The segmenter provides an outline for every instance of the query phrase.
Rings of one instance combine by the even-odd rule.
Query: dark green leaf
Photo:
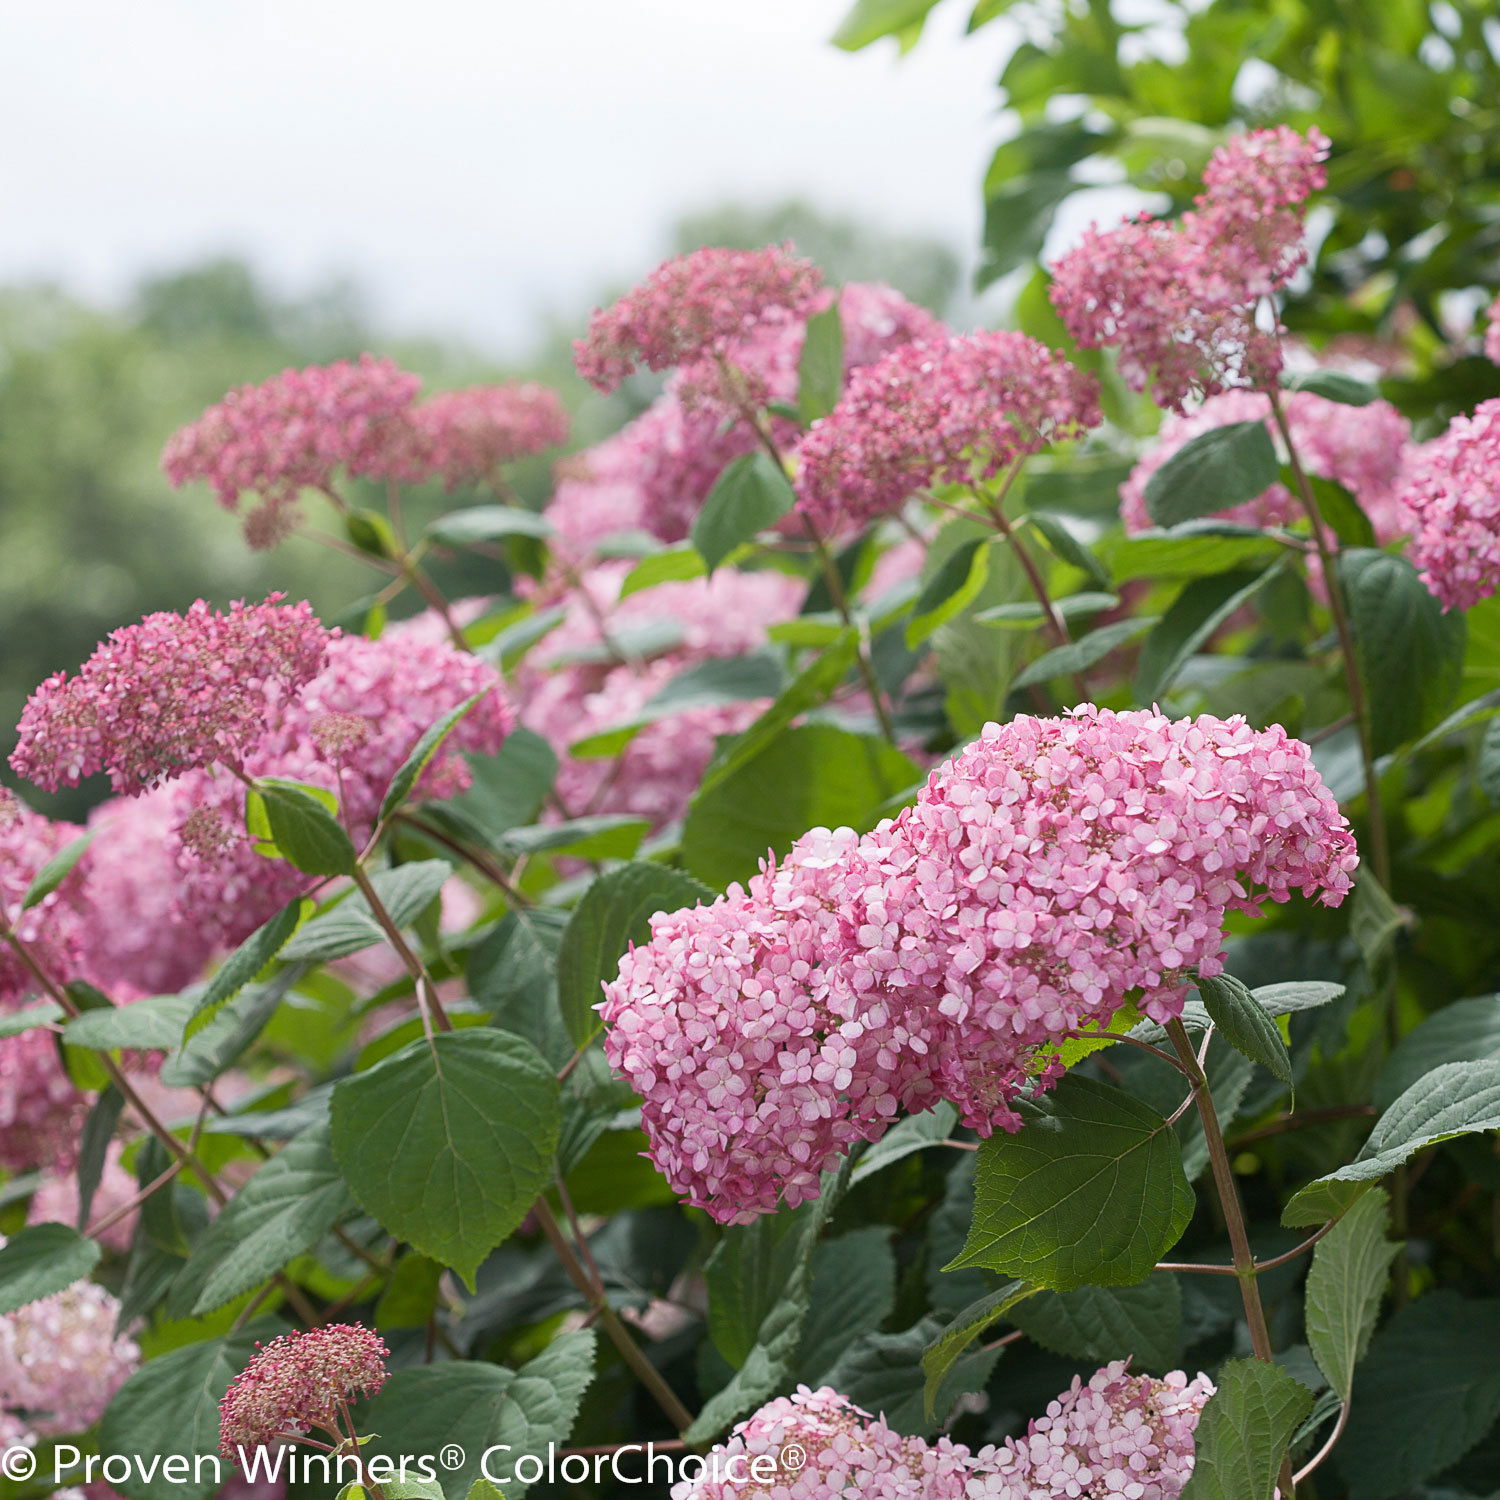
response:
[[[692,540],[710,573],[741,544],[748,542],[791,510],[796,498],[782,468],[765,453],[758,450],[728,463],[711,490],[692,526]]]
[[[299,785],[267,779],[260,782],[249,796],[249,803],[263,814],[271,839],[280,855],[305,873],[318,875],[349,874],[355,867],[357,854],[346,830],[318,798]]]
[[[943,1102],[930,1111],[904,1119],[868,1148],[859,1158],[850,1180],[856,1185],[907,1156],[931,1146],[951,1136],[957,1120],[957,1111],[953,1105]]]
[[[1210,1399],[1197,1425],[1195,1467],[1181,1500],[1272,1500],[1279,1468],[1294,1433],[1313,1406],[1314,1394],[1273,1364],[1247,1358],[1230,1362],[1219,1371],[1217,1393]]]
[[[713,892],[682,871],[647,863],[630,863],[605,873],[591,884],[570,919],[558,954],[557,986],[563,1017],[575,1045],[582,1046],[598,1031],[600,1021],[593,1007],[600,1001],[602,984],[616,976],[620,959],[632,943],[644,943],[650,936],[650,916],[713,900]]]
[[[545,853],[564,854],[583,859],[629,859],[634,855],[650,825],[645,819],[623,814],[598,814],[564,821],[511,829],[499,839],[499,846],[508,858]]]
[[[923,586],[906,629],[906,641],[909,648],[914,648],[930,637],[934,630],[963,611],[979,595],[987,580],[992,540],[981,537],[964,541],[947,555]]]
[[[307,922],[287,945],[282,954],[287,961],[324,962],[346,956],[387,939],[364,894],[355,890],[331,909]],[[416,861],[378,872],[370,878],[381,903],[399,929],[412,925],[432,903],[453,874],[452,867],[442,860]]]
[[[828,414],[837,403],[842,390],[844,375],[844,344],[842,320],[836,301],[832,306],[808,318],[799,363],[798,412],[804,426]]]
[[[800,1339],[797,1357],[797,1381],[816,1388],[852,1340],[879,1327],[894,1310],[896,1291],[896,1260],[890,1243],[892,1231],[886,1226],[866,1226],[825,1242],[815,1250],[810,1304]]]
[[[91,1222],[93,1201],[107,1163],[115,1129],[123,1110],[124,1098],[112,1084],[101,1092],[91,1107],[81,1133],[78,1162],[76,1168],[78,1205],[75,1226],[82,1233]]]
[[[425,730],[389,784],[379,810],[378,823],[383,824],[411,795],[419,779],[454,729],[490,690],[486,689],[472,695],[451,709]]]
[[[1459,1001],[1442,1007],[1401,1040],[1387,1060],[1374,1090],[1374,1102],[1384,1108],[1433,1069],[1451,1062],[1500,1061],[1500,994]]]
[[[1195,1199],[1183,1171],[1177,1142],[1165,1120],[1146,1105],[1119,1090],[1077,1075],[1068,1075],[1047,1097],[1020,1107],[1027,1124],[1018,1134],[995,1134],[980,1147],[973,1222],[964,1249],[948,1269],[978,1265],[1061,1292],[1083,1285],[1131,1285],[1145,1278],[1160,1257],[1179,1238],[1192,1214]]]
[[[284,908],[254,932],[229,955],[211,978],[200,996],[187,1023],[185,1037],[190,1038],[208,1024],[219,1010],[253,980],[283,949],[300,926],[314,911],[314,903],[306,897],[298,897],[289,902]]]
[[[1066,1293],[1040,1292],[1019,1305],[1011,1319],[1039,1344],[1056,1353],[1101,1365],[1117,1359],[1131,1359],[1133,1371],[1164,1373],[1181,1363],[1181,1297],[1176,1277],[1160,1272],[1132,1286],[1114,1287],[1083,1286]]]
[[[1389,1216],[1387,1195],[1378,1188],[1361,1199],[1315,1247],[1306,1287],[1306,1330],[1312,1354],[1336,1393],[1347,1402],[1350,1398],[1356,1366],[1363,1357],[1373,1333],[1390,1264],[1399,1246],[1386,1237]]]
[[[1253,499],[1278,481],[1279,463],[1269,431],[1263,421],[1255,420],[1214,427],[1190,440],[1150,476],[1145,488],[1145,501],[1150,518],[1157,526],[1168,527],[1217,513]]]
[[[0,1316],[64,1289],[88,1275],[101,1258],[98,1243],[84,1237],[70,1226],[48,1222],[22,1228],[10,1237],[0,1250]]]
[[[1293,1081],[1290,1053],[1279,1027],[1256,1001],[1247,987],[1231,975],[1199,978],[1197,987],[1208,1014],[1225,1038],[1248,1059],[1263,1066],[1277,1078],[1289,1086]]]
[[[922,1352],[921,1363],[924,1374],[924,1414],[930,1418],[937,1415],[937,1400],[943,1385],[954,1365],[982,1333],[1026,1299],[1035,1296],[1040,1289],[1026,1282],[1012,1281],[961,1309]]]
[[[1377,399],[1379,394],[1375,387],[1346,373],[1335,370],[1316,370],[1301,374],[1289,374],[1283,377],[1283,386],[1290,391],[1306,391],[1330,400],[1353,406],[1365,406]]]
[[[1165,695],[1191,657],[1282,570],[1278,564],[1261,572],[1236,571],[1191,581],[1152,630],[1142,649],[1136,677],[1136,698],[1142,704],[1153,704]]]
[[[1042,510],[1031,510],[1027,518],[1046,540],[1053,552],[1065,562],[1085,573],[1098,588],[1107,589],[1111,582],[1109,571],[1090,549],[1078,540],[1063,520]]]
[[[364,1072],[341,1080],[335,1087],[330,1114],[334,1154],[357,1201],[387,1229],[423,1253],[457,1271],[471,1287],[478,1263],[518,1225],[550,1178],[560,1123],[559,1089],[552,1069],[534,1048],[520,1038],[488,1029],[467,1029],[418,1042]]]
[[[1120,646],[1158,624],[1156,617],[1143,618],[1116,622],[1093,631],[1075,641],[1048,650],[1022,670],[1014,680],[1013,687],[1017,690],[1083,671],[1104,659]]]
[[[1357,659],[1369,702],[1374,753],[1380,756],[1422,733],[1440,718],[1455,697],[1462,675],[1466,634],[1462,612],[1444,612],[1407,559],[1364,548],[1343,553],[1339,571],[1346,594]]]

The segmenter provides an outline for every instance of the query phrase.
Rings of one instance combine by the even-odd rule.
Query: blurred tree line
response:
[[[370,581],[357,564],[299,538],[270,553],[253,553],[205,485],[174,492],[158,469],[166,437],[237,384],[259,381],[284,368],[377,352],[422,375],[427,390],[512,378],[540,379],[558,388],[575,416],[573,446],[586,446],[620,425],[650,396],[643,388],[606,401],[585,387],[572,370],[571,342],[585,327],[588,307],[547,331],[527,357],[507,365],[451,341],[392,339],[379,334],[357,288],[345,281],[296,299],[277,296],[241,259],[221,258],[142,280],[124,307],[105,311],[52,286],[0,288],[0,643],[0,757],[9,755],[15,723],[28,692],[52,671],[74,668],[109,630],[156,609],[182,609],[200,596],[221,604],[281,589],[328,612],[343,606]],[[928,239],[886,235],[794,202],[764,210],[729,205],[687,218],[666,235],[667,252],[707,243],[750,246],[791,238],[835,279],[884,279],[940,312],[952,312],[961,274],[954,252]],[[520,467],[516,485],[529,504],[541,505],[549,489],[551,458]],[[47,800],[28,789],[28,799],[60,815],[80,816],[94,798],[87,789]],[[487,586],[471,567],[445,583],[457,591],[478,592]],[[467,497],[416,496],[414,519]]]

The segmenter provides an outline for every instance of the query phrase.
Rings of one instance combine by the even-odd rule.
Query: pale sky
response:
[[[827,44],[847,0],[128,0],[17,0],[0,7],[0,281],[43,275],[97,299],[115,298],[143,271],[173,268],[211,253],[244,253],[289,292],[347,271],[366,287],[378,318],[393,331],[453,333],[498,350],[522,346],[550,312],[575,316],[582,299],[655,263],[675,215],[728,200],[766,204],[799,195],[892,229],[939,235],[970,258],[979,232],[981,172],[1001,132],[994,81],[1010,43],[998,27],[963,40],[963,0],[938,7],[922,45],[902,59],[890,42],[851,56]]]

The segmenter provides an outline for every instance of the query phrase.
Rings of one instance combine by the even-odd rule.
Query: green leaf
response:
[[[1248,1059],[1265,1067],[1276,1078],[1290,1086],[1294,1080],[1289,1049],[1279,1027],[1256,1001],[1248,988],[1233,976],[1223,975],[1198,979],[1197,986],[1208,1014],[1225,1038]]]
[[[462,720],[483,698],[490,689],[485,689],[472,695],[451,709],[425,730],[391,781],[380,806],[378,824],[384,824],[411,795],[420,777],[432,761],[447,738]]]
[[[593,1377],[595,1336],[591,1329],[557,1335],[537,1356],[516,1370],[495,1364],[457,1360],[395,1371],[368,1407],[367,1426],[373,1437],[366,1452],[398,1460],[402,1455],[439,1454],[452,1444],[463,1450],[463,1463],[455,1470],[437,1467],[445,1495],[451,1500],[462,1500],[481,1479],[481,1458],[489,1451],[488,1471],[501,1481],[509,1500],[518,1500],[529,1486],[503,1479],[522,1455],[540,1456],[545,1466],[549,1443],[562,1447],[570,1436],[583,1396]]]
[[[1370,548],[1378,546],[1373,525],[1355,497],[1344,486],[1317,476],[1305,475],[1306,480],[1313,494],[1319,513],[1327,525],[1331,527],[1341,544],[1347,548]],[[1284,470],[1284,478],[1289,489],[1296,490],[1296,476]]]
[[[262,818],[275,853],[303,872],[316,875],[351,874],[358,857],[347,832],[315,791],[294,783],[265,778],[247,796],[247,824],[253,835],[258,835]]]
[[[1034,601],[1023,601],[1016,603],[999,605],[979,611],[974,617],[977,623],[988,624],[1003,629],[1032,630],[1044,625],[1050,617],[1040,604]],[[1115,607],[1120,601],[1116,594],[1085,592],[1052,600],[1053,608],[1062,619],[1070,620],[1076,616],[1093,614]]]
[[[1477,759],[1476,776],[1480,789],[1492,805],[1500,807],[1500,719],[1492,719],[1486,726],[1480,745]]]
[[[505,1032],[469,1028],[418,1042],[362,1073],[339,1080],[333,1092],[330,1116],[334,1154],[357,1201],[392,1234],[459,1273],[472,1289],[475,1270],[487,1254],[517,1227],[550,1177],[560,1125],[560,1093],[553,1071],[530,1044]]]
[[[1441,717],[1455,697],[1462,677],[1466,635],[1463,613],[1445,612],[1405,558],[1367,549],[1346,551],[1340,559],[1340,577],[1347,596],[1356,657],[1369,702],[1374,753],[1380,756],[1421,734]]]
[[[1345,1402],[1350,1399],[1355,1369],[1367,1350],[1374,1329],[1390,1265],[1399,1246],[1385,1237],[1389,1218],[1387,1194],[1377,1188],[1359,1201],[1315,1247],[1306,1287],[1306,1331],[1311,1352],[1332,1387]]]
[[[0,1040],[19,1035],[40,1026],[51,1025],[64,1017],[64,1011],[54,1001],[46,1000],[0,1015]]]
[[[876,737],[859,735],[824,723],[790,728],[728,777],[709,777],[690,804],[682,832],[682,862],[692,874],[717,890],[753,874],[768,851],[781,855],[809,828],[850,826],[862,831],[872,827],[885,813],[889,800],[917,784],[922,774],[907,756]]]
[[[324,962],[351,954],[387,939],[363,892],[353,891],[331,909],[312,919],[289,942],[281,955],[288,961]],[[413,924],[432,903],[453,874],[452,867],[444,860],[416,861],[378,872],[370,880],[381,902],[399,929]]]
[[[342,1179],[330,1147],[327,1123],[306,1130],[259,1167],[200,1236],[169,1297],[169,1313],[175,1317],[205,1314],[254,1288],[312,1247],[340,1220],[354,1210],[354,1199]]]
[[[21,910],[28,910],[38,905],[49,895],[56,891],[77,865],[93,840],[96,831],[91,831],[74,838],[44,863],[30,882],[22,899]]]
[[[93,1201],[103,1175],[116,1128],[123,1110],[124,1100],[118,1089],[112,1084],[100,1093],[90,1108],[81,1132],[76,1170],[77,1188],[77,1208],[75,1224],[81,1234],[91,1222]]]
[[[1313,1225],[1343,1214],[1379,1180],[1429,1146],[1462,1135],[1500,1129],[1500,1061],[1450,1062],[1432,1070],[1404,1091],[1380,1117],[1355,1161],[1306,1185],[1291,1198],[1283,1213],[1283,1223],[1289,1226]]]
[[[425,1327],[435,1314],[440,1296],[443,1269],[438,1263],[418,1254],[408,1253],[398,1261],[382,1292],[375,1310],[375,1325],[382,1329]]]
[[[278,1320],[260,1319],[231,1334],[186,1345],[149,1359],[120,1387],[103,1416],[99,1439],[101,1451],[134,1456],[130,1477],[113,1484],[133,1500],[205,1500],[220,1487],[214,1463],[193,1464],[195,1457],[216,1455],[219,1449],[220,1417],[218,1406],[228,1387],[255,1354],[257,1345],[288,1331]],[[186,1458],[189,1477],[177,1481],[167,1477],[165,1461],[175,1456]],[[143,1480],[141,1470],[154,1469],[151,1479]]]
[[[207,1025],[218,1011],[256,977],[283,949],[297,930],[315,909],[312,900],[298,896],[248,937],[223,962],[199,997],[185,1029],[184,1038],[190,1038]]]
[[[1378,971],[1384,959],[1390,952],[1405,921],[1402,913],[1368,867],[1363,867],[1358,871],[1350,908],[1350,933],[1367,969],[1373,974]]]
[[[1149,516],[1156,526],[1167,527],[1220,512],[1255,498],[1278,481],[1279,463],[1274,444],[1264,421],[1254,420],[1215,427],[1190,440],[1150,476],[1144,493]]]
[[[1281,571],[1280,563],[1259,573],[1236,571],[1190,581],[1154,628],[1141,649],[1135,689],[1137,701],[1151,705],[1164,696],[1193,655]]]
[[[1227,1363],[1219,1372],[1216,1391],[1200,1417],[1195,1436],[1196,1457],[1192,1474],[1181,1500],[1272,1500],[1280,1465],[1295,1432],[1312,1407],[1315,1395],[1272,1363],[1247,1358]]]
[[[1053,552],[1066,563],[1084,572],[1097,587],[1104,589],[1110,587],[1111,579],[1109,571],[1095,554],[1078,539],[1062,519],[1043,510],[1031,510],[1026,519],[1043,537]]]
[[[796,499],[785,473],[769,455],[759,450],[731,461],[720,474],[693,523],[691,540],[703,559],[709,574],[742,543],[748,542],[791,510]]]
[[[988,578],[992,539],[980,537],[966,540],[949,553],[926,582],[916,602],[905,632],[906,645],[913,650],[930,637],[934,631],[968,607],[983,589]]]
[[[497,1026],[529,1040],[555,1068],[561,1068],[576,1050],[558,1003],[557,973],[560,950],[569,915],[555,909],[519,907],[506,914],[498,926],[469,952],[467,971],[470,994],[493,1018]]]
[[[570,855],[577,858],[595,860],[632,858],[650,826],[646,819],[624,814],[598,814],[564,821],[511,829],[497,841],[500,849],[509,859],[545,853]]]
[[[1117,584],[1141,577],[1156,581],[1197,578],[1236,569],[1264,565],[1280,556],[1283,550],[1275,540],[1261,532],[1228,523],[1206,521],[1186,523],[1170,532],[1152,531],[1134,535],[1105,537],[1099,546]]]
[[[851,1183],[857,1185],[890,1165],[951,1136],[957,1121],[957,1109],[944,1100],[931,1111],[905,1118],[864,1151],[854,1168]]]
[[[282,967],[267,981],[246,986],[196,1029],[190,1020],[182,1046],[162,1064],[160,1080],[171,1087],[195,1088],[212,1081],[238,1060],[266,1026],[289,989],[303,976],[304,966],[291,963]]]
[[[180,1043],[185,1025],[195,1005],[190,995],[163,995],[146,998],[126,1005],[87,1011],[68,1023],[63,1034],[68,1044],[103,1051],[119,1049],[172,1050]]]
[[[704,576],[707,571],[702,556],[690,542],[684,542],[642,558],[628,573],[621,586],[620,599],[663,583],[685,581]]]
[[[1374,1102],[1383,1109],[1431,1070],[1450,1062],[1500,1061],[1500,995],[1489,995],[1448,1004],[1429,1017],[1399,1042],[1385,1063],[1374,1090]]]
[[[938,0],[856,0],[855,5],[845,16],[831,40],[834,45],[846,51],[856,51],[885,36],[904,32],[909,28],[922,22]]]
[[[852,1231],[818,1245],[814,1255],[810,1305],[799,1339],[796,1380],[816,1388],[851,1341],[879,1327],[891,1315],[896,1299],[896,1265],[889,1226],[873,1225]]]
[[[514,536],[546,539],[553,534],[554,529],[545,516],[521,508],[494,504],[462,508],[435,519],[426,529],[426,536],[438,544],[458,547],[480,542],[491,542]]]
[[[1395,1313],[1375,1337],[1358,1374],[1348,1427],[1338,1449],[1338,1464],[1353,1500],[1390,1500],[1454,1464],[1488,1432],[1500,1415],[1500,1368],[1493,1355],[1500,1342],[1500,1299],[1468,1300],[1443,1287],[1425,1295]]]
[[[1012,686],[1017,690],[1083,671],[1104,659],[1120,646],[1158,624],[1157,617],[1143,617],[1138,619],[1116,622],[1099,628],[1070,643],[1052,648],[1027,666],[1016,677]]]
[[[1305,391],[1344,404],[1355,406],[1365,406],[1377,399],[1380,394],[1375,387],[1346,373],[1335,370],[1316,370],[1300,374],[1284,374],[1282,385],[1290,391]]]
[[[576,1046],[584,1046],[602,1024],[593,1008],[599,1002],[603,983],[615,977],[622,956],[632,943],[643,943],[650,938],[650,916],[713,900],[713,891],[682,871],[639,861],[610,870],[591,884],[569,920],[557,957],[557,987],[564,1020]]]
[[[512,828],[533,823],[552,788],[558,769],[558,757],[547,741],[529,729],[517,728],[508,733],[497,754],[489,756],[468,753],[464,757],[474,777],[471,786],[457,797],[423,806],[422,818],[473,842],[491,842]]]
[[[28,1226],[11,1235],[0,1251],[0,1315],[8,1314],[30,1303],[60,1291],[87,1276],[98,1262],[101,1254],[98,1244],[67,1225],[49,1222]]]
[[[836,301],[831,307],[808,318],[799,363],[798,408],[802,424],[806,426],[832,411],[841,394],[844,377],[844,344],[842,320]]]
[[[345,534],[356,547],[370,555],[385,559],[393,558],[399,554],[400,547],[390,522],[386,516],[368,508],[359,508],[346,513],[344,517]]]
[[[946,1269],[978,1265],[1061,1292],[1083,1285],[1129,1285],[1142,1280],[1187,1227],[1195,1201],[1183,1169],[1177,1142],[1165,1120],[1151,1108],[1119,1090],[1077,1075],[1068,1075],[1047,1097],[1019,1106],[1027,1124],[1015,1135],[999,1133],[980,1145],[973,1222],[962,1252]]]
[[[957,1361],[982,1333],[1026,1299],[1037,1294],[1038,1288],[1023,1281],[1011,1281],[967,1306],[955,1315],[946,1328],[927,1345],[920,1358],[924,1376],[924,1414],[929,1418],[936,1415],[937,1398],[945,1380]]]
[[[929,1411],[926,1377],[922,1365],[925,1353],[941,1336],[941,1318],[931,1314],[910,1327],[895,1333],[870,1332],[852,1342],[824,1379],[858,1406],[880,1414],[894,1431],[909,1435],[931,1434],[940,1427],[959,1398],[984,1390],[1001,1350],[961,1352],[939,1382]]]
[[[1181,1295],[1176,1277],[1160,1272],[1132,1286],[1114,1287],[1083,1286],[1066,1293],[1043,1291],[1018,1306],[1012,1320],[1041,1346],[1055,1353],[1101,1365],[1117,1359],[1132,1359],[1132,1370],[1164,1373],[1178,1365],[1181,1357]]]

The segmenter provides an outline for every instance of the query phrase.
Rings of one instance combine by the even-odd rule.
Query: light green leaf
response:
[[[980,537],[965,540],[946,557],[923,586],[906,628],[905,637],[908,648],[914,649],[930,637],[937,628],[958,615],[978,597],[988,579],[992,539]]]
[[[937,1398],[945,1380],[955,1363],[982,1333],[1026,1299],[1036,1295],[1040,1289],[1026,1282],[1012,1281],[963,1308],[921,1353],[921,1364],[925,1376],[923,1396],[925,1415],[930,1418],[936,1415]]]
[[[852,1175],[852,1184],[857,1185],[887,1167],[916,1152],[937,1144],[951,1135],[957,1121],[957,1109],[945,1100],[930,1111],[904,1119],[868,1148],[859,1158]]]
[[[848,51],[858,50],[887,35],[899,34],[922,22],[938,0],[856,0],[855,5],[845,16],[831,40],[835,46]]]
[[[1027,1124],[1015,1135],[999,1133],[980,1145],[973,1224],[962,1252],[947,1269],[980,1265],[1061,1292],[1084,1284],[1129,1285],[1142,1280],[1187,1226],[1195,1203],[1175,1138],[1165,1120],[1146,1105],[1119,1090],[1077,1075],[1068,1075],[1049,1096],[1020,1107]]]
[[[54,1001],[46,1000],[0,1015],[0,1040],[19,1035],[36,1027],[52,1024],[64,1018],[64,1012]]]
[[[308,789],[294,783],[265,779],[247,794],[247,826],[254,837],[261,835],[261,819],[277,854],[305,873],[318,875],[351,874],[358,858],[347,832],[319,798]]]
[[[30,910],[59,888],[68,875],[73,871],[93,840],[96,831],[89,831],[73,839],[44,863],[30,882],[22,899],[21,910]]]
[[[547,823],[509,830],[496,841],[508,859],[544,853],[569,855],[582,859],[632,858],[650,826],[645,819],[625,814],[597,814],[554,823]]]
[[[806,426],[832,411],[841,394],[844,377],[844,344],[842,320],[836,301],[832,306],[810,317],[806,322],[804,340],[799,360],[798,409],[802,424]]]
[[[1279,461],[1265,421],[1253,420],[1212,428],[1190,440],[1149,477],[1145,491],[1145,502],[1152,522],[1161,528],[1215,514],[1253,499],[1278,481]]]
[[[1282,383],[1288,391],[1305,391],[1344,404],[1355,406],[1365,406],[1377,399],[1379,394],[1375,387],[1342,371],[1324,369],[1298,374],[1284,374]]]
[[[334,1154],[357,1201],[388,1230],[423,1253],[457,1271],[470,1286],[483,1257],[515,1229],[549,1179],[560,1126],[560,1095],[554,1072],[532,1046],[518,1037],[485,1028],[443,1033],[410,1046],[366,1071],[340,1080],[334,1090],[330,1114]]]
[[[690,542],[684,542],[642,558],[629,572],[621,585],[620,599],[663,583],[685,581],[705,576],[706,569],[702,556]]]
[[[331,909],[312,919],[292,938],[282,953],[287,961],[328,962],[387,940],[363,892],[353,891]],[[405,864],[375,873],[370,879],[380,901],[398,928],[410,926],[431,904],[453,874],[452,867],[444,860],[424,860]]]
[[[710,573],[743,543],[748,542],[791,510],[796,498],[782,468],[766,453],[759,450],[732,460],[719,476],[693,524],[691,538]]]
[[[620,960],[632,943],[644,943],[650,937],[650,919],[656,912],[670,911],[713,900],[713,891],[682,871],[639,861],[610,870],[591,884],[570,918],[558,953],[557,986],[563,1017],[575,1045],[582,1046],[596,1033],[601,1023],[593,1007],[600,1001],[602,984],[616,976]]]
[[[440,545],[457,547],[470,545],[477,542],[491,542],[514,536],[548,538],[555,530],[545,516],[522,508],[494,504],[466,507],[436,518],[427,528],[426,536]]]
[[[1086,670],[1105,658],[1119,647],[1157,625],[1158,617],[1148,616],[1137,619],[1116,622],[1093,631],[1075,641],[1052,648],[1025,667],[1015,678],[1013,686],[1017,690]]]
[[[1188,662],[1216,633],[1282,571],[1279,564],[1261,572],[1237,571],[1194,580],[1187,585],[1152,630],[1141,650],[1135,689],[1137,701],[1151,705],[1165,695]]]
[[[1293,1435],[1314,1404],[1314,1394],[1276,1366],[1258,1359],[1235,1360],[1222,1367],[1217,1378],[1218,1390],[1205,1407],[1196,1431],[1196,1456],[1192,1475],[1182,1494],[1182,1500],[1272,1500],[1280,1465]]]
[[[1333,1388],[1346,1402],[1350,1399],[1356,1365],[1363,1358],[1374,1330],[1389,1267],[1399,1247],[1386,1237],[1389,1216],[1387,1194],[1378,1188],[1361,1199],[1315,1247],[1306,1287],[1306,1331],[1312,1354]]]
[[[170,1050],[180,1044],[185,1024],[195,1005],[190,995],[161,995],[142,999],[126,1005],[87,1011],[68,1023],[63,1034],[68,1044],[103,1051],[119,1049]]]

